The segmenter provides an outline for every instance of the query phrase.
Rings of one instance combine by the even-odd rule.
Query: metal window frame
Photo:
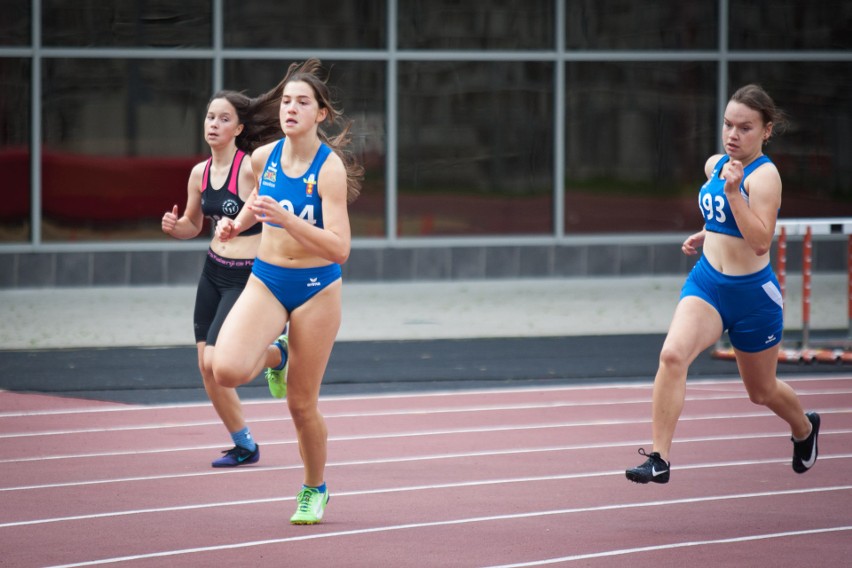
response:
[[[42,0],[32,0],[31,47],[0,47],[0,57],[30,58],[32,63],[30,144],[31,148],[31,240],[27,243],[1,243],[0,253],[192,250],[206,248],[206,243],[187,242],[135,241],[48,243],[42,242],[42,179],[41,175],[42,147],[42,61],[56,58],[85,58],[208,59],[212,67],[212,92],[223,86],[223,68],[225,59],[276,59],[297,60],[309,57],[356,61],[383,61],[386,66],[386,155],[385,236],[353,239],[353,248],[453,246],[485,246],[619,243],[627,239],[648,244],[679,241],[681,234],[565,235],[564,223],[565,83],[565,64],[569,62],[694,61],[716,62],[718,75],[717,108],[720,128],[728,93],[728,66],[733,61],[821,61],[852,61],[852,53],[841,51],[729,51],[729,0],[718,0],[718,44],[715,50],[673,51],[568,51],[565,47],[565,4],[563,0],[554,0],[555,45],[552,50],[496,51],[397,50],[398,0],[387,0],[387,46],[379,50],[283,49],[229,49],[224,47],[223,0],[212,0],[212,46],[208,49],[134,48],[43,48],[41,30]],[[554,106],[553,234],[536,236],[514,236],[398,237],[398,186],[397,182],[398,136],[398,69],[400,63],[418,61],[545,61],[553,63]]]

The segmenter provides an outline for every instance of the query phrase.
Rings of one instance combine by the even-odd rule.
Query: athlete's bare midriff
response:
[[[745,240],[741,238],[710,231],[706,231],[703,246],[703,254],[705,258],[718,272],[732,276],[746,275],[755,273],[763,269],[770,261],[769,253],[758,257]]]
[[[330,260],[312,254],[284,229],[265,224],[263,228],[263,238],[256,256],[265,262],[288,268],[309,268],[330,265]]]
[[[262,234],[258,233],[254,235],[242,236],[241,235],[224,242],[215,237],[211,241],[210,246],[211,250],[218,255],[224,258],[235,259],[254,259],[257,253],[261,235]]]

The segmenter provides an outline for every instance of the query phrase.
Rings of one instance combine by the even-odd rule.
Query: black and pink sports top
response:
[[[212,162],[212,157],[208,159],[203,173],[201,199],[201,206],[203,214],[216,222],[225,216],[234,220],[245,204],[239,195],[238,186],[239,174],[242,162],[247,154],[241,150],[237,150],[231,165],[226,185],[218,189],[211,187],[209,172]],[[257,223],[241,232],[239,236],[247,236],[260,233],[262,229],[262,223]]]

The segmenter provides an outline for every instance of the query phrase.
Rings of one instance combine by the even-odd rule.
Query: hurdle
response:
[[[852,218],[797,218],[793,219],[779,219],[776,224],[777,246],[776,271],[782,299],[786,298],[787,278],[787,243],[790,236],[802,236],[802,325],[800,341],[783,341],[778,354],[779,363],[819,363],[852,364]],[[847,306],[847,330],[845,338],[835,339],[816,339],[812,338],[811,306],[813,267],[813,235],[843,234],[847,236]],[[734,350],[720,339],[712,352],[713,358],[735,360]]]

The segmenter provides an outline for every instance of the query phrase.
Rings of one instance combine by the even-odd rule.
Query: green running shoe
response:
[[[286,397],[287,391],[287,374],[289,363],[288,336],[283,334],[276,339],[276,343],[283,354],[287,354],[287,360],[282,370],[278,370],[271,368],[267,368],[265,376],[268,382],[269,391],[273,397],[281,399]]]
[[[329,491],[321,492],[314,488],[303,487],[297,496],[297,510],[290,520],[290,524],[301,525],[310,525],[319,523],[322,520],[325,508],[330,498]]]

